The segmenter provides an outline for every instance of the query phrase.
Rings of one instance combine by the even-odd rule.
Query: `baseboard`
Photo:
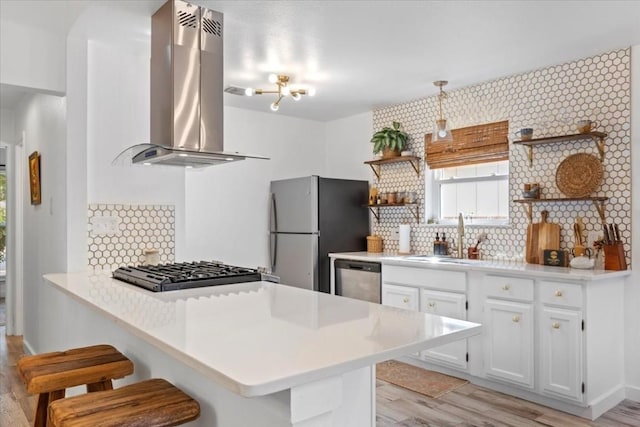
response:
[[[23,349],[26,355],[31,355],[35,354],[35,352],[33,348],[28,342],[27,340],[23,339]]]
[[[640,387],[635,386],[627,385],[625,391],[626,399],[632,400],[633,401],[640,402]]]
[[[594,420],[609,410],[615,407],[620,402],[625,399],[625,386],[621,386],[613,389],[609,392],[605,394],[601,397],[591,402],[590,411],[591,420]]]

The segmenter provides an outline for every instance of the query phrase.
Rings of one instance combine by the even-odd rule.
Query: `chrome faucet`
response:
[[[458,228],[457,253],[457,257],[459,258],[463,258],[464,256],[463,242],[464,238],[464,221],[462,213],[460,213],[458,219]]]

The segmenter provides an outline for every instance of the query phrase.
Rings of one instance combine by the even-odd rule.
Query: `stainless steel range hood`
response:
[[[262,157],[224,151],[223,135],[223,14],[179,0],[169,0],[152,17],[151,50],[151,79],[150,144],[141,145],[142,149],[133,156],[132,163],[201,167],[251,158],[266,159]]]

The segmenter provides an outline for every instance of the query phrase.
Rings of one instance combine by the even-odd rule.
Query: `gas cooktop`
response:
[[[221,285],[262,280],[262,275],[257,270],[228,265],[215,261],[211,262],[201,261],[199,262],[166,264],[156,265],[147,265],[131,267],[121,267],[113,272],[113,277],[131,284],[156,292],[168,291],[200,287]]]

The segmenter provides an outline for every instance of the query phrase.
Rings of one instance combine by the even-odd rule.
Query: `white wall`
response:
[[[184,248],[185,200],[185,170],[181,168],[156,166],[133,166],[129,163],[114,166],[112,162],[122,151],[136,144],[150,142],[149,129],[149,45],[133,45],[129,47],[89,41],[88,46],[87,109],[87,203],[162,204],[175,204],[176,220],[176,255],[180,256]]]
[[[632,169],[632,192],[632,222],[633,226],[632,233],[632,265],[634,269],[631,276],[626,280],[625,299],[625,350],[627,397],[636,401],[640,401],[640,365],[638,361],[640,357],[640,266],[640,45],[632,46],[631,59],[631,73],[632,103],[631,107]]]
[[[183,260],[212,259],[243,266],[268,266],[268,204],[269,184],[271,180],[313,175],[324,175],[324,153],[325,127],[324,123],[293,118],[270,112],[257,112],[225,106],[225,150],[267,156],[270,160],[249,159],[241,162],[187,171],[185,194],[187,210],[186,231],[187,250],[183,255]]]
[[[82,38],[75,38],[70,36],[67,42],[68,61],[67,90],[67,172],[67,267],[67,271],[84,271],[88,265],[87,246],[88,230],[87,221],[87,115],[88,45],[87,40]]]
[[[356,115],[326,123],[326,142],[325,147],[326,162],[325,175],[333,178],[356,179],[374,181],[374,176],[369,166],[362,162],[373,159],[372,148],[370,141],[373,130],[373,120],[372,111]]]
[[[0,26],[0,83],[34,89],[41,92],[56,94],[64,94],[66,86],[66,36],[42,30],[34,26],[26,26],[3,19]]]
[[[0,109],[0,141],[7,143],[15,143],[15,113],[13,110],[5,109]]]
[[[48,95],[33,95],[26,98],[16,110],[16,129],[18,133],[24,132],[24,153],[28,155],[37,150],[41,155],[41,183],[42,205],[31,205],[29,195],[29,180],[25,178],[23,188],[25,196],[23,201],[24,237],[23,255],[24,259],[24,306],[25,318],[24,339],[35,351],[41,351],[46,337],[46,328],[42,320],[49,313],[55,313],[58,308],[50,304],[42,293],[43,282],[42,275],[47,273],[65,271],[66,267],[66,180],[66,128],[65,124],[66,106],[65,98]]]

